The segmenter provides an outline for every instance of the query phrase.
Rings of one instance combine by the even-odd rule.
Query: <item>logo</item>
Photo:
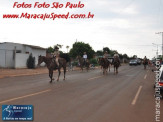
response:
[[[23,121],[32,121],[33,119],[33,106],[31,105],[2,105],[2,120],[7,120],[8,122],[8,120]]]

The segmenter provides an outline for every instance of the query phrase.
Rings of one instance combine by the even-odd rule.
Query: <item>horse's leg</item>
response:
[[[51,78],[50,69],[49,71],[49,78]]]
[[[103,75],[107,74],[106,73],[106,69],[104,67],[103,69]]]
[[[65,80],[66,69],[66,65],[64,68],[64,79],[62,80]]]
[[[89,64],[87,67],[87,73],[89,69]]]
[[[61,69],[59,66],[58,71],[58,77],[57,81],[59,81],[59,78],[61,73],[60,69]]]
[[[54,80],[53,75],[53,68],[51,72],[51,76],[52,82]]]
[[[83,73],[83,66],[81,66],[81,69]]]
[[[52,83],[53,71],[54,70],[49,69],[49,76],[51,80],[50,83]]]
[[[110,71],[110,63],[109,65],[109,73]]]
[[[116,67],[116,74],[118,74],[118,67]]]

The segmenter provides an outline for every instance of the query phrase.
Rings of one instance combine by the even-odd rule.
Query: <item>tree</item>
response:
[[[54,52],[54,48],[52,48],[51,46],[47,48],[46,52],[49,53],[53,53]]]
[[[49,53],[53,53],[55,49],[55,47],[62,48],[63,45],[57,44],[52,47],[53,46],[51,46],[47,48],[46,52]]]
[[[69,46],[66,46],[67,50],[67,54],[68,52]]]
[[[98,56],[103,56],[103,51],[99,50],[96,52],[97,57]]]
[[[129,59],[129,56],[127,54],[123,54],[123,58]]]
[[[54,48],[57,46],[57,47],[62,48],[63,45],[58,44],[53,46],[55,47]]]
[[[74,58],[76,58],[78,55],[83,56],[84,52],[86,52],[88,57],[88,59],[93,58],[93,56],[95,53],[95,52],[90,45],[83,42],[75,42],[73,45],[72,49],[70,51],[70,56]]]
[[[35,57],[32,56],[32,52],[29,56],[29,58],[27,60],[27,67],[30,69],[34,69],[35,67]]]
[[[133,58],[137,58],[137,55],[133,55]]]
[[[103,49],[103,53],[107,52],[105,51],[107,51],[110,55],[111,51],[108,47],[104,47]]]

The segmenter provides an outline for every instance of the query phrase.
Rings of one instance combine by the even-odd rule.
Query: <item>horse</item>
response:
[[[38,59],[38,67],[42,62],[46,62],[44,63],[46,64],[49,71],[49,76],[51,80],[50,83],[52,83],[53,77],[53,70],[59,69],[58,70],[58,76],[57,81],[59,81],[59,78],[61,73],[61,69],[63,66],[64,74],[64,79],[62,80],[65,80],[66,69],[66,65],[67,63],[65,59],[64,58],[60,58],[58,59],[59,65],[59,66],[60,67],[56,68],[57,66],[56,62],[52,60],[56,60],[55,59],[43,56],[40,55]]]
[[[90,64],[89,60],[87,59],[84,63],[84,59],[80,56],[77,56],[77,58],[79,61],[81,70],[83,71],[83,67],[85,66],[87,71],[88,72]]]
[[[114,58],[114,59],[112,63],[114,67],[114,74],[118,74],[118,69],[120,65],[120,63],[118,59],[119,58]]]
[[[143,60],[144,69],[146,69],[146,65],[148,65],[148,60],[146,59]]]
[[[101,64],[101,70],[102,70],[104,66],[103,67],[104,63],[104,61],[103,63],[104,59],[105,59],[106,71],[107,73],[109,67],[109,73],[110,71],[110,66],[111,62],[107,59],[105,58],[98,58],[98,62],[100,66]]]
[[[110,71],[110,61],[107,60],[109,59],[104,58],[100,58],[99,57],[98,62],[101,66],[101,69],[103,69],[103,74],[107,74],[106,73],[108,70],[109,67],[109,73]]]

